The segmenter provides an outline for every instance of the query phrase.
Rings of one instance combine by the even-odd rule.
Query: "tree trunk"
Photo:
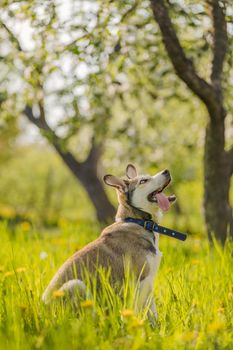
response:
[[[25,106],[24,113],[28,120],[38,127],[42,134],[55,149],[61,158],[73,174],[80,182],[82,184],[88,195],[90,200],[95,207],[97,218],[101,223],[108,223],[114,218],[116,210],[109,200],[104,190],[102,183],[98,177],[97,170],[98,165],[102,152],[102,146],[96,144],[94,138],[92,140],[91,148],[86,160],[83,162],[79,162],[70,151],[66,150],[62,145],[62,141],[50,127],[47,123],[44,110],[43,104],[39,104],[40,113],[39,117],[35,117],[31,106],[27,105]]]
[[[110,202],[104,190],[102,183],[98,177],[96,171],[93,167],[89,166],[89,164],[85,163],[82,170],[74,174],[82,184],[86,191],[96,210],[96,214],[99,221],[103,223],[110,223],[113,219],[115,217],[116,211],[114,207]]]
[[[224,244],[227,237],[227,235],[233,235],[232,216],[232,211],[229,200],[230,183],[231,173],[224,148],[225,139],[224,132],[224,116],[217,117],[212,115],[207,126],[205,138],[204,170],[204,207],[207,230],[210,241],[215,237]]]
[[[97,218],[101,223],[109,223],[115,218],[116,210],[109,200],[104,190],[102,183],[98,177],[97,173],[97,169],[98,157],[96,154],[96,148],[97,147],[93,146],[93,152],[91,151],[87,159],[82,163],[78,162],[75,158],[70,152],[62,150],[59,144],[55,142],[53,145],[64,162],[68,167],[73,174],[83,186],[87,193],[95,209]]]
[[[178,76],[188,87],[191,91],[203,101],[209,113],[209,117],[205,139],[204,174],[204,199],[205,219],[210,241],[214,236],[224,244],[228,234],[233,236],[233,224],[232,211],[229,200],[230,183],[230,179],[233,173],[233,148],[227,152],[224,150],[225,142],[225,120],[226,114],[224,107],[222,81],[222,76],[224,61],[227,53],[228,43],[228,39],[226,15],[226,7],[218,0],[212,0],[207,2],[211,10],[213,26],[213,39],[211,79],[211,84],[199,76],[192,61],[186,54],[177,35],[176,31],[172,23],[168,8],[169,8],[169,2],[162,0],[151,0],[151,4],[154,16],[160,28],[164,44],[169,57]]]

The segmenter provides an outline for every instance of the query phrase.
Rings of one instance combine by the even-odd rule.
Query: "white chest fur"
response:
[[[153,283],[157,272],[159,267],[162,256],[162,252],[159,249],[159,234],[157,233],[155,233],[155,243],[154,245],[156,252],[155,254],[149,253],[147,256],[147,262],[149,266],[149,274],[147,277],[151,280],[151,284],[153,287]]]
[[[147,276],[140,284],[139,296],[138,303],[139,308],[143,307],[149,302],[153,307],[152,313],[156,314],[155,307],[153,300],[153,292],[154,282],[160,263],[162,257],[162,253],[159,249],[159,234],[155,232],[155,242],[154,246],[156,250],[156,254],[149,252],[146,258],[148,266],[149,266],[149,273]]]

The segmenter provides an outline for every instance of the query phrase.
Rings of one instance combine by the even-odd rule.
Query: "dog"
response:
[[[84,248],[78,251],[63,264],[52,279],[45,291],[42,298],[43,302],[47,304],[51,301],[53,292],[58,290],[69,295],[70,299],[78,296],[73,292],[78,290],[83,296],[87,291],[87,287],[83,278],[83,269],[86,269],[90,275],[95,273],[97,266],[110,271],[111,283],[122,285],[124,280],[125,272],[125,266],[124,262],[126,257],[131,261],[130,265],[136,279],[139,283],[139,292],[136,309],[140,310],[149,303],[149,308],[148,315],[157,318],[156,308],[153,297],[153,288],[155,276],[160,264],[162,254],[159,248],[159,233],[155,233],[147,230],[138,223],[150,221],[152,220],[156,222],[160,219],[161,213],[167,211],[172,203],[176,200],[175,194],[167,197],[162,191],[168,186],[171,181],[171,177],[170,172],[166,169],[153,176],[147,175],[138,175],[135,165],[129,164],[126,169],[127,180],[111,175],[104,175],[104,182],[108,185],[116,188],[117,192],[119,205],[116,216],[115,222],[103,230],[99,238],[85,246]]]

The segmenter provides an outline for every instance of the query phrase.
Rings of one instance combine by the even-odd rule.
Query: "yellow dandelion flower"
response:
[[[9,207],[3,207],[2,209],[1,207],[1,212],[2,216],[8,219],[10,219],[15,218],[16,214],[15,210],[13,208]]]
[[[64,239],[60,238],[59,238],[52,240],[52,244],[59,246],[62,246],[66,244],[64,243],[66,243]]]
[[[173,268],[169,267],[164,270],[166,271],[164,272],[169,273],[173,271]]]
[[[132,329],[143,327],[144,323],[144,320],[136,318],[137,317],[134,317],[132,323],[130,324],[130,328],[134,328]]]
[[[213,322],[209,324],[208,328],[208,332],[211,334],[212,334],[219,331],[220,330],[224,328],[224,322],[222,321],[213,321]]]
[[[228,295],[228,300],[233,300],[233,293],[231,292],[229,292]]]
[[[57,298],[61,297],[65,295],[64,291],[60,290],[55,290],[54,292],[53,290],[53,295],[52,293],[53,297]]]
[[[199,301],[195,299],[193,299],[192,306],[195,307],[199,305]]]
[[[190,342],[193,341],[196,335],[196,332],[192,331],[189,331],[185,333],[181,336],[182,341],[186,342]]]
[[[224,307],[219,307],[217,310],[218,313],[224,313],[225,309]]]
[[[5,271],[4,277],[9,277],[13,275],[14,275],[14,271],[7,271],[6,273]]]
[[[134,311],[131,309],[124,309],[121,311],[121,315],[126,318],[129,318],[133,316],[134,315]]]
[[[31,226],[29,222],[25,221],[20,224],[20,229],[24,232],[28,232],[30,230]]]
[[[1,273],[5,270],[4,266],[0,266],[0,273]]]
[[[200,263],[201,262],[197,259],[194,259],[191,261],[192,265],[199,265]]]
[[[16,272],[19,273],[26,272],[27,270],[27,268],[25,267],[18,267],[17,269],[16,267]]]
[[[85,300],[80,303],[81,307],[85,308],[89,308],[93,307],[94,303],[92,300]]]

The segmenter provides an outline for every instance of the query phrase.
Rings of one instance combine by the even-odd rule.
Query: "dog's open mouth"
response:
[[[163,211],[167,211],[170,207],[171,204],[170,203],[175,201],[176,200],[176,196],[174,195],[167,196],[163,193],[162,193],[164,189],[168,186],[171,180],[170,178],[165,184],[164,186],[152,192],[148,195],[148,200],[151,202],[158,203],[158,205]]]

